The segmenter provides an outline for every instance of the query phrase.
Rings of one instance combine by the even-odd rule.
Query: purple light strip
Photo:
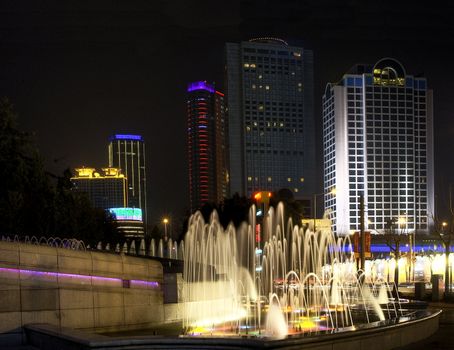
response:
[[[131,280],[131,285],[135,285],[144,287],[148,287],[157,288],[159,287],[159,283],[155,281],[151,281],[137,280]]]
[[[112,136],[111,139],[116,140],[136,140],[141,141],[143,140],[142,136],[138,135],[132,135],[120,134],[116,134]]]
[[[215,90],[212,85],[209,84],[204,81],[198,81],[196,82],[195,82],[188,84],[188,87],[187,92],[189,92],[197,90],[205,90],[210,92],[214,94]]]
[[[73,278],[85,280],[97,280],[107,282],[116,282],[120,286],[124,285],[123,284],[124,279],[99,276],[94,276],[78,274],[72,274],[46,271],[30,270],[23,269],[9,268],[0,267],[0,272],[4,271],[14,273],[27,274],[38,277],[48,277]],[[159,282],[154,281],[136,280],[131,280],[132,284],[140,286],[148,286],[154,288],[159,287]]]

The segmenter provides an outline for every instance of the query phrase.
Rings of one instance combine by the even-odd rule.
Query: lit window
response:
[[[262,105],[258,105],[258,109],[259,111],[263,111],[264,110],[264,106]]]
[[[252,68],[256,68],[256,64],[255,63],[251,63],[250,66]]]
[[[265,87],[266,90],[269,90],[270,88],[269,84],[268,86],[267,84]]]
[[[271,182],[273,180],[271,179],[273,178],[269,177],[267,178],[268,182]]]
[[[294,191],[295,193],[299,191],[298,188],[294,188]]]
[[[259,74],[258,79],[262,79],[262,75],[260,75]]]
[[[244,67],[247,68],[249,68],[250,64],[249,66],[249,63],[244,63]]]
[[[289,176],[287,179],[288,182],[291,182],[292,180]]]
[[[302,176],[300,179],[300,182],[304,182],[304,178]]]
[[[248,176],[247,180],[249,181],[247,182],[251,182],[252,181],[252,177]]]
[[[300,83],[302,82],[298,83],[298,87],[302,87],[302,83]]]
[[[256,85],[254,84],[252,84],[252,89],[256,89]]]

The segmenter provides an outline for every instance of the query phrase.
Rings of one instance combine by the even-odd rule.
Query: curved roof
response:
[[[374,65],[373,69],[374,73],[376,69],[381,71],[387,69],[391,68],[392,70],[396,72],[398,78],[404,78],[406,74],[405,70],[403,66],[400,62],[395,59],[391,58],[387,57],[389,58],[384,58],[380,60]]]
[[[260,37],[258,38],[253,38],[248,41],[251,42],[256,42],[263,43],[278,44],[288,46],[288,43],[282,39],[273,37]]]

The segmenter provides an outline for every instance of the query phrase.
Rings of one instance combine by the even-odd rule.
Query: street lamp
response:
[[[164,223],[165,233],[164,237],[164,241],[167,241],[167,224],[169,223],[169,219],[166,217],[165,217],[162,222]]]

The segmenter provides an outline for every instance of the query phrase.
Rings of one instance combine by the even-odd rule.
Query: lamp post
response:
[[[440,236],[442,240],[445,250],[445,294],[448,295],[451,291],[451,268],[449,258],[451,242],[452,238],[451,231],[448,231],[448,223],[444,221],[442,224]]]
[[[364,222],[365,218],[364,211],[364,197],[363,193],[361,193],[359,199],[360,208],[359,206],[360,213],[360,264],[361,268],[365,273],[365,250],[366,246],[365,231],[365,226]]]
[[[167,235],[167,225],[169,222],[169,220],[166,216],[163,220],[165,231],[164,240],[166,243],[168,238]]]

